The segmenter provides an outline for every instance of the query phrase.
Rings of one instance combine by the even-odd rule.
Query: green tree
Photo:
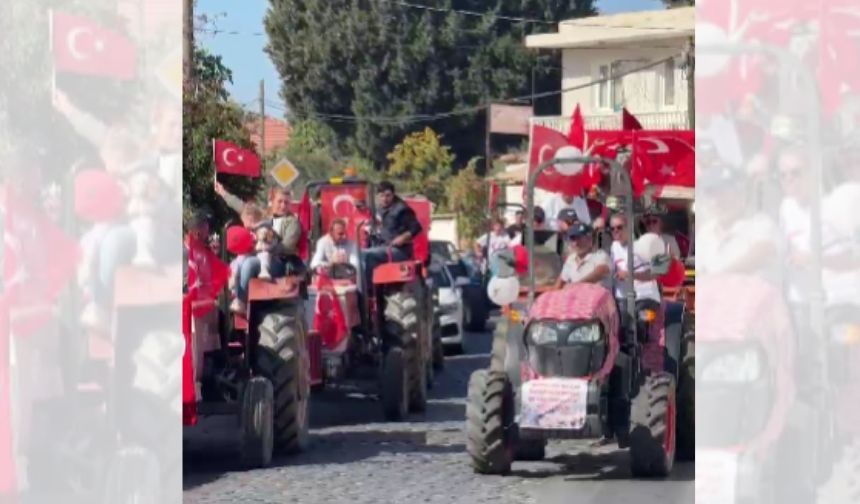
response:
[[[450,204],[450,210],[457,214],[458,233],[461,239],[471,240],[476,238],[486,231],[486,211],[489,193],[487,181],[478,175],[476,168],[478,158],[473,158],[464,169],[460,170],[447,184],[447,197]]]
[[[452,166],[455,158],[450,149],[441,143],[441,138],[431,128],[426,128],[422,131],[413,133],[403,139],[388,156],[389,165],[386,171],[388,177],[399,182],[401,189],[406,192],[422,194],[432,201],[438,209],[443,210],[447,208],[445,186],[452,173]]]
[[[399,140],[425,125],[413,120],[388,120],[382,118],[441,113],[487,103],[492,100],[530,94],[532,69],[536,75],[536,91],[559,89],[560,55],[526,50],[522,41],[527,34],[556,30],[556,21],[596,14],[592,0],[445,0],[434,3],[434,7],[482,12],[486,16],[469,16],[458,12],[421,9],[394,2],[371,0],[271,0],[265,23],[269,39],[267,51],[283,80],[281,93],[295,119],[312,116],[327,116],[342,145],[381,165]],[[462,160],[483,154],[484,112],[476,111],[466,114],[454,115],[433,123],[433,127],[449,141],[453,153]],[[559,98],[539,100],[537,113],[557,112]],[[544,23],[509,21],[495,16],[521,17],[548,21]],[[331,116],[361,116],[358,122]]]
[[[197,84],[193,93],[186,93],[183,99],[183,108],[184,206],[210,209],[214,215],[215,225],[219,227],[234,215],[214,193],[213,184],[215,169],[212,157],[212,139],[221,139],[235,143],[245,148],[253,148],[248,131],[245,129],[246,115],[240,106],[228,98],[226,86],[232,79],[232,73],[223,63],[220,56],[214,55],[203,49],[198,49],[195,53]],[[218,177],[228,190],[243,198],[250,198],[259,194],[263,180],[238,176],[222,175]]]

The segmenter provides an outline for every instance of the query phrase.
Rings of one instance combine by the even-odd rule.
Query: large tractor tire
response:
[[[415,295],[407,291],[399,291],[386,297],[385,310],[386,331],[393,345],[402,349],[406,373],[406,377],[409,396],[409,410],[415,412],[422,412],[426,410],[427,394],[427,382],[426,359],[419,340],[420,322],[419,313],[420,303]]]
[[[630,458],[632,475],[639,477],[665,477],[670,474],[673,466],[675,453],[676,389],[674,378],[669,373],[659,373],[646,377],[631,405]]]
[[[270,464],[274,447],[273,426],[273,410],[274,392],[272,384],[268,379],[259,376],[253,378],[245,385],[241,402],[240,415],[241,437],[241,462],[243,466],[251,468],[265,467]]]
[[[259,342],[257,348],[256,368],[259,373],[271,382],[273,389],[273,420],[274,448],[275,452],[294,453],[304,450],[308,444],[309,399],[310,395],[309,361],[302,322],[295,316],[272,312],[264,315],[259,326]]]
[[[682,351],[680,361],[678,384],[677,437],[677,459],[684,461],[693,461],[695,456],[695,340],[689,339],[682,342]]]
[[[444,346],[442,342],[441,329],[438,316],[434,317],[433,334],[432,332],[433,343],[433,354],[432,358],[434,370],[441,371],[444,369],[445,359]]]
[[[466,443],[474,471],[480,474],[505,474],[510,471],[514,451],[511,433],[513,426],[513,392],[505,374],[484,370],[477,370],[470,376],[466,413],[467,419],[466,431],[467,437]]]
[[[408,413],[409,401],[409,381],[407,375],[407,364],[403,349],[399,347],[393,347],[385,354],[381,376],[381,400],[385,418],[389,421],[399,421],[404,419]]]

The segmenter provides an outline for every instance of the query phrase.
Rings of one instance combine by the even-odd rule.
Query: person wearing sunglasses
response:
[[[616,299],[621,300],[625,299],[627,291],[625,281],[629,273],[628,266],[628,247],[632,246],[628,239],[628,224],[626,218],[620,214],[615,214],[610,219],[610,224],[609,228],[612,235],[611,257],[615,270],[614,292]],[[656,280],[650,271],[650,265],[639,256],[634,253],[634,263],[633,267],[634,289],[637,301],[650,300],[660,303],[661,299],[659,288]]]
[[[573,253],[569,255],[564,264],[560,276],[555,285],[556,290],[566,285],[583,282],[600,284],[609,291],[612,292],[611,264],[609,256],[606,252],[600,249],[595,250],[593,236],[593,229],[587,224],[576,222],[568,229],[567,236]]]
[[[666,245],[666,253],[675,259],[680,259],[681,255],[679,246],[675,237],[669,233],[665,233],[663,227],[664,223],[662,218],[663,217],[655,213],[646,213],[643,219],[644,228],[646,232],[653,233],[659,236]]]

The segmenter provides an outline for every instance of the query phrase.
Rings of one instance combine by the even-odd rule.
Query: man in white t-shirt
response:
[[[559,216],[564,209],[571,209],[575,212],[579,222],[586,224],[591,224],[591,219],[590,214],[586,200],[579,196],[565,194],[560,195],[555,195],[544,205],[544,210],[547,217],[547,223],[549,228],[558,232],[560,228]]]
[[[646,232],[653,233],[659,236],[666,245],[666,253],[675,259],[681,259],[680,248],[675,237],[669,233],[665,233],[663,227],[663,221],[662,216],[654,213],[644,215],[643,222]]]
[[[482,235],[476,240],[475,247],[475,251],[478,256],[482,258],[487,259],[496,254],[511,247],[513,240],[507,232],[505,228],[505,224],[504,220],[500,218],[493,219],[492,229],[490,233]]]
[[[331,221],[329,233],[325,235],[318,240],[314,254],[310,263],[310,267],[314,270],[334,264],[349,263],[359,270],[359,262],[356,244],[348,238],[346,221],[338,218]]]
[[[566,260],[559,278],[554,288],[559,289],[568,284],[584,282],[599,284],[611,292],[612,288],[611,263],[609,256],[604,250],[594,249],[593,234],[592,228],[585,224],[577,222],[570,227],[567,234],[573,252]]]
[[[619,213],[610,218],[610,229],[613,239],[611,250],[611,256],[615,271],[615,287],[614,292],[616,299],[623,300],[626,296],[626,280],[628,273],[628,234],[626,218]],[[659,303],[661,298],[657,282],[650,272],[650,265],[642,258],[634,253],[634,289],[637,301],[646,300],[652,300]]]

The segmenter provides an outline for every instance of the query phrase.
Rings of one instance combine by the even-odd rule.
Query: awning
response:
[[[670,9],[626,13],[569,20],[559,23],[559,32],[527,36],[525,43],[527,48],[548,49],[597,49],[637,44],[644,42],[691,37],[695,35],[695,6]]]

